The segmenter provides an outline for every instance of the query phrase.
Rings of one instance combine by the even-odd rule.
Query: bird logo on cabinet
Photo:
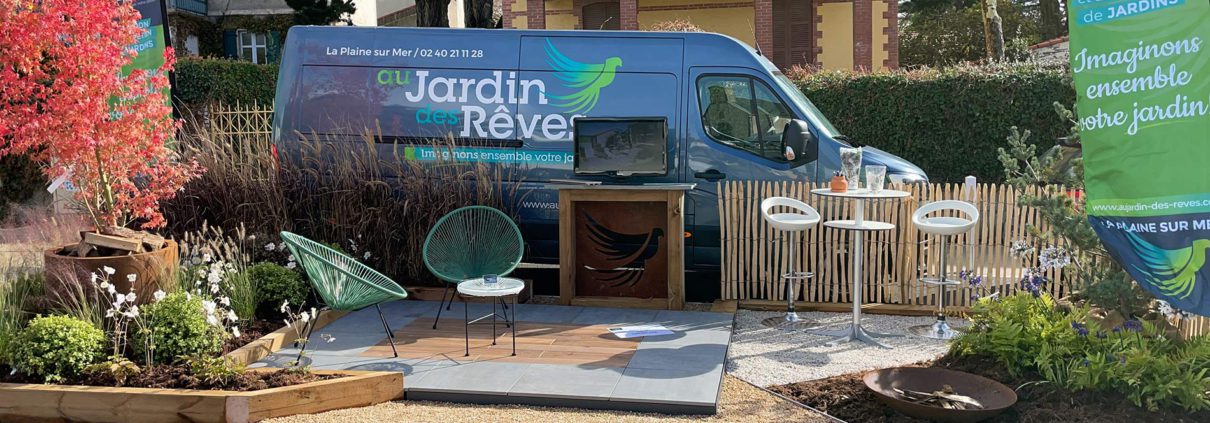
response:
[[[614,288],[632,287],[644,278],[646,262],[658,253],[660,239],[666,234],[662,228],[656,227],[645,233],[620,233],[605,227],[590,215],[586,215],[589,240],[593,243],[592,248],[610,262],[621,264],[608,269],[596,268],[590,269],[599,274],[598,280],[602,281]]]

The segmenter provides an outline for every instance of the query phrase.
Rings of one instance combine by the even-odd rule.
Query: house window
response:
[[[244,30],[237,30],[238,50],[240,59],[260,64],[267,63],[267,38],[266,34],[260,33],[254,33]]]
[[[727,145],[745,150],[769,159],[784,160],[780,137],[786,125],[794,117],[782,101],[764,83],[747,76],[708,76],[698,80],[699,104],[703,111],[702,120],[705,131],[714,140]]]

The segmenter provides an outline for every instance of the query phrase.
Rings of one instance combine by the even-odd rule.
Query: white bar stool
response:
[[[788,250],[789,264],[787,272],[781,275],[785,282],[785,294],[787,302],[787,314],[783,317],[771,317],[762,321],[762,325],[789,330],[805,329],[818,326],[817,322],[801,318],[795,311],[794,302],[794,286],[797,281],[813,277],[813,273],[796,271],[794,265],[796,260],[794,235],[810,229],[818,225],[821,220],[819,213],[812,207],[800,201],[791,198],[781,197],[772,197],[762,200],[760,208],[763,219],[776,229],[785,233],[790,245]],[[789,209],[794,212],[771,213],[774,208]]]
[[[978,222],[980,215],[978,209],[971,203],[954,200],[943,200],[922,205],[912,214],[912,222],[920,232],[941,236],[938,277],[934,278],[922,278],[921,283],[938,286],[938,308],[937,321],[930,325],[919,325],[908,328],[909,332],[918,336],[935,339],[951,339],[958,334],[946,323],[945,308],[946,287],[962,284],[960,280],[951,279],[947,277],[946,267],[947,245],[951,236],[962,234],[970,230]],[[926,217],[930,214],[942,211],[957,211],[967,217],[950,217],[944,216]]]

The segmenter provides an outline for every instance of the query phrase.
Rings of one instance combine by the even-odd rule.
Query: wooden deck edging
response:
[[[318,374],[341,374],[345,377],[290,386],[248,392],[169,389],[20,384],[0,384],[0,422],[59,422],[76,421],[109,423],[168,422],[235,423],[254,422],[269,418],[371,405],[402,398],[404,393],[403,374],[395,372],[345,371],[313,371]]]

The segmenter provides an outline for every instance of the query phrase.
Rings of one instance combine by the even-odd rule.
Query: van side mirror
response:
[[[802,120],[797,119],[793,119],[785,125],[782,135],[782,146],[787,160],[797,163],[807,163],[816,160],[818,155],[818,140],[811,132],[807,123]]]

